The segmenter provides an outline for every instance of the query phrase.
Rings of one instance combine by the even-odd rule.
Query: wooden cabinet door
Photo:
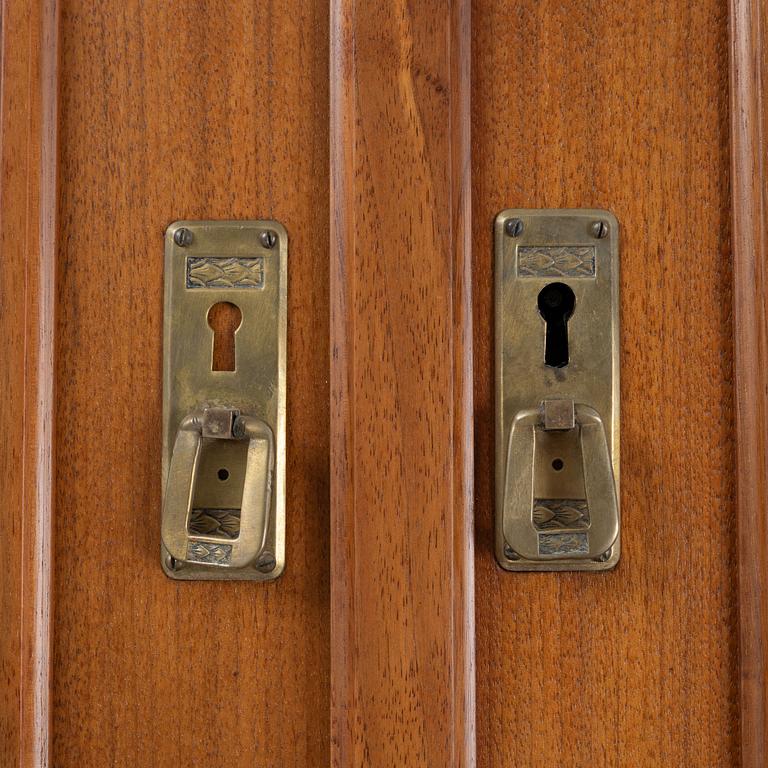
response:
[[[765,4],[743,2],[649,3],[494,2],[473,2],[472,108],[476,593],[477,766],[569,766],[762,766],[766,764],[765,621],[766,396],[765,97],[760,91],[766,73]],[[507,207],[610,208],[621,224],[622,557],[617,569],[608,574],[508,574],[498,568],[493,556],[493,395],[491,220],[496,212]]]
[[[169,768],[183,764],[279,768],[631,768],[763,768],[768,756],[766,475],[768,468],[766,277],[766,10],[757,0],[578,2],[570,0],[285,0],[184,3],[179,0],[5,0],[2,7],[0,142],[0,430],[0,613],[0,766]],[[612,573],[509,573],[494,556],[493,221],[502,208],[608,208],[621,222],[622,557]],[[277,219],[289,234],[286,570],[273,583],[173,581],[160,568],[163,232],[176,219]]]
[[[542,766],[763,766],[766,762],[765,608],[766,392],[765,100],[760,90],[766,71],[764,4],[737,1],[601,3],[476,0],[469,11],[463,3],[376,4],[374,9],[338,2],[332,37],[332,72],[342,77],[332,90],[332,205],[340,214],[332,224],[332,425],[332,621],[333,734],[337,765]],[[498,567],[494,554],[493,220],[505,208],[605,208],[621,223],[622,559],[612,573],[509,573]],[[474,521],[474,538],[466,538],[466,518]]]
[[[480,766],[728,766],[739,765],[738,560],[735,489],[732,284],[730,197],[727,4],[715,2],[667,3],[657,19],[653,3],[520,3],[513,16],[496,2],[475,3],[473,65],[473,113],[474,295],[476,471],[477,719]],[[510,574],[499,569],[493,555],[493,415],[491,216],[505,207],[610,208],[621,224],[621,461],[622,557],[611,573]]]
[[[9,451],[3,455],[4,494],[15,508],[2,515],[2,589],[6,616],[18,630],[0,639],[3,679],[0,764],[75,766],[316,766],[328,763],[329,730],[328,235],[328,3],[31,2],[11,0],[3,5],[3,285],[4,371],[10,394],[2,413]],[[281,578],[272,584],[172,581],[160,570],[163,234],[170,222],[179,219],[279,219],[290,235],[288,358],[287,506],[291,509],[287,537],[290,564]]]

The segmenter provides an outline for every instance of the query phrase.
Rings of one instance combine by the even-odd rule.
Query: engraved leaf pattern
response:
[[[558,554],[579,554],[588,552],[589,548],[588,533],[557,533],[549,534],[541,533],[538,538],[538,544],[539,554],[553,555]]]
[[[223,544],[216,544],[205,542],[189,542],[187,553],[188,560],[195,562],[215,564],[223,565],[229,563],[231,559],[232,549],[231,545]]]
[[[533,510],[533,520],[536,527],[540,530],[563,528],[587,528],[590,522],[588,506],[586,500],[554,499],[535,499]]]
[[[264,286],[264,258],[260,257],[236,258],[210,257],[200,258],[188,258],[187,263],[187,288],[259,288]]]
[[[519,277],[595,277],[595,248],[591,246],[519,246],[517,254],[517,272]]]
[[[190,533],[201,535],[214,535],[235,539],[240,533],[240,509],[223,509],[197,508],[192,510],[188,526]]]

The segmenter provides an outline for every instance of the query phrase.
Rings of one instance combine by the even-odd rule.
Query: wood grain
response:
[[[739,756],[737,533],[734,500],[731,275],[729,216],[727,5],[723,0],[622,1],[528,0],[519,3],[473,0],[473,282],[475,347],[477,675],[478,765],[484,768],[512,765],[522,768],[634,768],[738,766]],[[611,574],[509,574],[498,569],[493,556],[492,219],[504,207],[593,207],[612,209],[621,223],[622,381],[622,560]]]
[[[185,765],[306,768],[329,764],[328,313],[328,10],[321,0],[273,0],[263,3],[168,3],[161,0],[72,0],[64,5],[62,19],[61,163],[59,275],[56,523],[53,764],[58,768],[117,766],[172,768]],[[279,219],[288,230],[290,242],[288,349],[287,568],[273,584],[177,582],[165,578],[159,564],[160,533],[163,234],[169,222],[179,219]]]
[[[3,259],[0,274],[0,379],[3,396],[0,400],[0,474],[4,499],[0,513],[0,612],[4,625],[0,638],[0,765],[40,768],[49,764],[50,704],[50,594],[51,572],[54,358],[54,283],[55,279],[58,5],[48,0],[7,0],[2,7],[0,144],[0,250]]]
[[[768,162],[767,99],[765,84],[768,79],[768,16],[765,3],[748,0],[730,0],[731,147],[733,243],[734,380],[736,413],[736,465],[739,538],[739,583],[741,690],[741,743],[743,768],[762,768],[768,760],[768,681],[765,643],[768,636],[768,527],[765,520],[768,503],[768,336],[766,305],[768,294],[768,210],[765,169]]]
[[[473,767],[473,580],[471,518],[471,326],[469,300],[469,7],[464,0],[362,4],[346,0],[331,0],[331,283],[332,711],[332,764],[338,768]]]

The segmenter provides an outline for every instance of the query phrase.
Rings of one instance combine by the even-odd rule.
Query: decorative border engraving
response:
[[[533,507],[533,519],[535,526],[538,530],[546,530],[566,528],[588,528],[590,523],[589,509],[586,500],[558,499],[535,499]]]
[[[589,542],[587,533],[540,533],[538,536],[538,549],[540,555],[556,555],[585,554],[589,552]]]
[[[242,289],[259,288],[264,288],[264,256],[255,256],[253,257],[188,257],[186,263],[186,285],[187,289],[212,288]]]
[[[228,544],[218,544],[205,542],[189,541],[187,551],[187,559],[191,562],[203,563],[223,566],[227,565],[231,562],[232,550],[232,546]]]
[[[241,509],[194,508],[191,513],[188,528],[190,534],[220,536],[234,539],[239,537]]]
[[[517,277],[552,277],[593,278],[596,273],[596,250],[594,246],[517,246]]]

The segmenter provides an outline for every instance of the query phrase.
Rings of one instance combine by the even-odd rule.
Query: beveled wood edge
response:
[[[30,486],[23,506],[25,555],[24,562],[24,600],[22,655],[26,668],[22,690],[22,702],[26,712],[22,725],[22,765],[46,767],[50,762],[51,716],[51,646],[53,531],[55,352],[55,282],[57,249],[58,105],[58,73],[59,7],[57,0],[42,0],[40,7],[39,144],[39,200],[37,214],[39,237],[37,253],[37,282],[29,281],[27,286],[36,293],[36,297],[28,296],[28,307],[36,307],[37,315],[30,315],[29,348],[36,347],[36,355],[29,355],[28,363],[36,362],[36,371],[28,371],[30,386],[28,390],[30,420],[27,441],[29,453],[26,459]]]
[[[768,329],[766,325],[766,299],[768,295],[768,276],[766,269],[768,226],[766,219],[766,140],[764,123],[766,60],[766,11],[762,0],[730,0],[730,92],[733,284],[734,376],[736,420],[736,475],[738,528],[741,745],[743,768],[763,768],[768,760],[768,681],[766,677],[766,643],[768,639],[768,547],[766,519],[768,504]]]
[[[28,96],[25,109],[9,110],[4,122],[14,134],[26,134],[25,174],[19,184],[4,176],[0,201],[0,223],[9,239],[23,237],[22,263],[17,265],[24,277],[14,301],[24,304],[19,312],[0,313],[0,334],[11,330],[1,325],[22,314],[24,344],[6,364],[23,373],[23,402],[10,404],[14,413],[23,412],[23,445],[6,447],[19,453],[22,477],[20,498],[6,499],[6,514],[18,515],[20,532],[17,561],[21,563],[19,614],[5,618],[19,632],[19,727],[17,764],[23,768],[43,768],[50,763],[50,745],[52,517],[54,466],[55,273],[57,226],[57,160],[59,7],[57,0],[8,0],[3,4],[2,77],[25,77],[23,87]],[[25,231],[16,231],[12,217],[6,215],[13,205],[24,210]],[[23,69],[12,66],[21,59],[28,65]],[[14,24],[7,25],[12,12]]]
[[[451,114],[451,150],[452,176],[456,183],[455,209],[452,213],[455,250],[453,325],[455,338],[454,389],[457,409],[453,441],[460,449],[455,451],[454,484],[454,524],[460,532],[454,539],[454,564],[460,575],[454,582],[460,592],[454,601],[454,629],[456,640],[455,690],[462,692],[462,702],[454,710],[454,750],[456,768],[473,768],[476,764],[475,607],[474,574],[474,447],[472,269],[471,216],[472,208],[471,159],[471,2],[456,0],[452,5],[451,77],[454,88],[453,108]]]
[[[331,637],[330,662],[331,666],[330,763],[337,768],[349,765],[354,753],[352,735],[357,706],[354,681],[353,658],[354,638],[347,595],[355,590],[355,551],[351,537],[347,536],[344,516],[333,513],[341,506],[345,508],[354,503],[354,487],[345,479],[350,457],[354,454],[354,431],[348,427],[352,420],[350,397],[354,372],[349,358],[353,329],[348,314],[350,283],[347,277],[348,245],[353,243],[354,220],[346,206],[351,194],[351,180],[346,172],[353,162],[352,125],[355,97],[354,56],[344,56],[344,50],[353,50],[353,33],[349,19],[345,12],[345,0],[330,0],[329,110],[330,278],[330,372],[330,499],[331,543],[330,593]],[[337,579],[345,579],[348,586],[347,593],[333,587]]]
[[[354,483],[348,478],[349,458],[355,451],[354,411],[351,401],[355,372],[349,352],[356,320],[350,316],[350,262],[354,255],[354,227],[352,187],[356,93],[354,35],[350,18],[345,12],[348,0],[330,0],[330,256],[330,305],[331,582],[331,763],[334,768],[352,768],[354,725],[363,708],[354,675],[352,609],[347,596],[354,594],[355,554],[354,542],[345,526],[345,517],[337,511],[354,505]],[[473,506],[474,502],[471,258],[470,67],[470,3],[466,0],[451,2],[452,62],[451,157],[447,158],[456,187],[455,207],[450,213],[457,265],[453,275],[454,389],[457,407],[452,440],[459,448],[454,455],[454,566],[457,577],[451,629],[454,640],[453,689],[456,694],[452,726],[453,764],[444,768],[474,768],[476,763],[475,726],[475,635]]]

